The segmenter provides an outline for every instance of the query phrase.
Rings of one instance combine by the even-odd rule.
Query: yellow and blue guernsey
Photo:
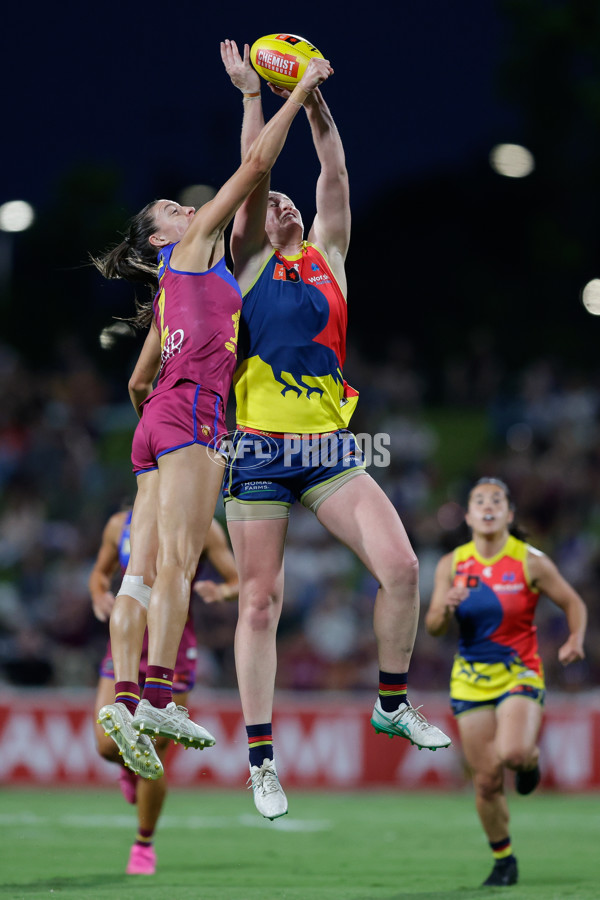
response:
[[[492,558],[484,558],[478,553],[473,541],[456,548],[453,555],[453,583],[469,589],[469,597],[460,603],[455,612],[460,631],[459,648],[452,670],[450,692],[455,712],[459,713],[482,703],[514,694],[524,694],[543,702],[544,684],[543,666],[539,654],[535,627],[533,621],[540,593],[531,583],[527,565],[528,552],[540,553],[514,536],[510,536],[501,551]],[[453,701],[472,701],[462,704]]]
[[[348,427],[359,394],[345,382],[343,376],[347,323],[346,301],[322,251],[305,241],[301,253],[286,258],[276,249],[269,257],[244,297],[240,327],[240,362],[234,376],[238,427],[283,434],[292,433],[320,434]]]

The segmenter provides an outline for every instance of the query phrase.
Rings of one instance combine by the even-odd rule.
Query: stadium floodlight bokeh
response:
[[[0,288],[3,290],[9,286],[12,279],[14,244],[14,240],[11,235],[27,230],[32,224],[35,218],[35,213],[32,205],[23,200],[11,200],[0,205]]]
[[[535,168],[535,161],[531,152],[522,145],[516,144],[503,143],[499,144],[492,148],[489,158],[492,169],[499,174],[506,177],[517,178],[522,178],[527,176],[532,173]]]
[[[589,281],[584,287],[582,291],[582,301],[585,308],[591,315],[600,315],[600,278],[596,278]]]
[[[217,191],[211,186],[203,184],[194,184],[187,187],[182,190],[177,198],[179,203],[184,206],[193,206],[196,210],[214,197]]]
[[[27,230],[32,225],[35,218],[35,213],[33,207],[27,202],[23,200],[13,200],[3,203],[0,207],[0,230],[13,233]]]
[[[133,332],[132,328],[127,322],[119,321],[103,328],[99,336],[99,342],[101,347],[106,350],[111,349],[115,344],[118,338],[123,337],[131,336]]]

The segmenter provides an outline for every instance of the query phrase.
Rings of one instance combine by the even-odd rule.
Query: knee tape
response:
[[[143,583],[143,576],[137,576],[125,575],[119,590],[116,596],[124,595],[132,597],[148,610],[151,593],[151,588]]]

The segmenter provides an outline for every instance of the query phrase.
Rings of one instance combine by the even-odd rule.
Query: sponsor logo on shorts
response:
[[[246,481],[241,483],[241,490],[244,494],[252,492],[261,492],[270,491],[273,485],[273,482],[269,480],[261,480],[259,481]]]

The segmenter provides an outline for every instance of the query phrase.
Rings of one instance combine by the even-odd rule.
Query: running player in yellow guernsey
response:
[[[239,615],[235,641],[236,668],[249,745],[250,774],[256,808],[270,820],[287,813],[287,802],[275,767],[271,721],[276,667],[276,633],[283,600],[283,556],[290,506],[297,500],[316,514],[321,524],[356,554],[379,583],[374,609],[374,628],[379,654],[379,692],[371,719],[376,730],[432,750],[450,745],[450,739],[411,706],[407,694],[407,676],[416,633],[419,608],[417,560],[395,507],[367,472],[354,437],[347,429],[358,395],[343,378],[347,321],[345,260],[350,238],[349,186],[342,141],[324,97],[317,88],[304,104],[320,168],[316,189],[317,214],[305,241],[301,214],[287,194],[270,190],[269,178],[264,179],[236,214],[231,235],[231,253],[243,297],[237,370],[234,376],[238,426],[224,484],[224,499],[229,531],[240,578]],[[242,58],[234,41],[225,41],[221,48],[223,63],[234,85],[243,92],[242,156],[248,152],[263,123],[259,76],[250,65],[248,44]],[[271,87],[284,100],[289,92]]]
[[[494,866],[484,886],[508,886],[518,881],[517,863],[509,835],[509,812],[504,790],[504,768],[515,771],[515,787],[520,794],[530,794],[540,782],[538,739],[545,693],[543,666],[538,651],[534,614],[540,595],[544,594],[565,612],[569,634],[557,653],[563,666],[584,658],[583,644],[588,611],[578,593],[567,583],[549,557],[514,535],[514,510],[507,485],[497,478],[482,477],[470,492],[466,521],[472,532],[472,540],[444,556],[437,565],[432,601],[425,619],[426,628],[434,637],[445,634],[452,619],[458,620],[459,646],[451,674],[450,691],[452,711],[456,717],[465,757],[473,776],[477,811],[494,857]]]

